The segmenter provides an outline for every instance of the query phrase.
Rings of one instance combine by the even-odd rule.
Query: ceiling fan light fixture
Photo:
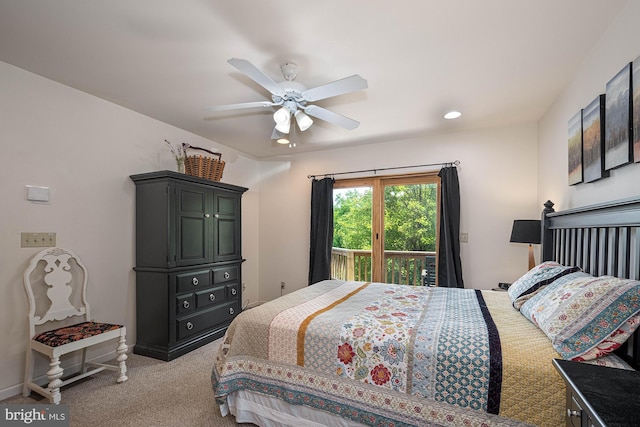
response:
[[[313,120],[306,114],[303,111],[299,110],[295,112],[295,118],[298,125],[301,131],[305,131],[313,124]]]
[[[279,109],[272,115],[276,124],[281,125],[287,125],[291,122],[290,121],[291,114],[289,109],[285,107],[283,107]]]
[[[458,118],[462,115],[462,113],[458,111],[449,111],[451,112],[447,112],[444,116],[444,118],[450,120]]]
[[[285,145],[283,144],[289,144],[290,142],[286,137],[282,137],[282,138],[277,139],[277,143]]]
[[[284,134],[288,134],[290,131],[290,121],[284,124],[277,124],[275,125],[275,129],[279,132]]]
[[[286,134],[288,134],[290,130],[291,118],[291,113],[289,109],[285,107],[282,107],[274,113],[273,117],[276,124],[275,129],[279,132]]]

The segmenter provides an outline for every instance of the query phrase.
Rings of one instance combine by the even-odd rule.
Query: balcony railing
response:
[[[435,284],[435,252],[425,251],[385,251],[385,282],[412,285],[422,285],[422,271],[427,269],[429,284]],[[354,250],[332,247],[331,277],[336,279],[362,281],[371,281],[371,250]]]

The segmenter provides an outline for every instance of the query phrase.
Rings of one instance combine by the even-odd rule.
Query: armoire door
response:
[[[210,241],[212,221],[211,202],[212,190],[193,186],[176,185],[175,195],[176,215],[176,266],[182,266],[200,264],[211,262],[211,246]]]
[[[213,207],[214,215],[214,220],[213,262],[237,260],[241,258],[240,250],[241,246],[239,229],[240,225],[240,197],[234,193],[222,191],[215,191]]]

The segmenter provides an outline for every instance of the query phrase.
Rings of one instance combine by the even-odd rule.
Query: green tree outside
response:
[[[341,248],[360,250],[371,250],[371,233],[372,191],[370,187],[366,187],[356,189],[354,188],[343,191],[334,191],[334,229],[333,246]]]
[[[408,251],[435,251],[436,245],[437,191],[437,184],[417,184],[413,185],[385,186],[385,206],[384,221],[385,235],[384,239],[385,245],[385,250]]]
[[[415,184],[411,185],[385,186],[385,211],[384,215],[385,233],[385,250],[408,251],[436,251],[437,184]],[[368,187],[347,189],[343,191],[334,191],[334,231],[333,246],[347,249],[362,250],[371,250],[371,222],[372,190]]]

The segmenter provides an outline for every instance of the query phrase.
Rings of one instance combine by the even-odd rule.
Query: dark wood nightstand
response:
[[[576,362],[554,359],[553,363],[566,384],[566,394],[567,404],[566,423],[567,427],[634,426],[640,426],[640,401],[638,394],[640,387],[640,372],[611,368]]]

